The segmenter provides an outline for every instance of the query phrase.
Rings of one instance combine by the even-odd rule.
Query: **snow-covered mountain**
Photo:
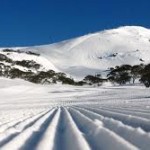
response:
[[[93,150],[97,149],[108,150],[150,150],[150,90],[139,84],[120,86],[108,86],[108,82],[98,87],[94,86],[70,86],[73,85],[79,85],[74,83],[70,85],[52,84],[47,84],[44,86],[40,84],[34,84],[26,81],[31,81],[35,83],[44,83],[34,81],[42,81],[46,79],[52,79],[59,82],[72,82],[72,79],[60,72],[65,72],[77,78],[82,78],[89,74],[94,74],[98,72],[104,71],[113,66],[124,64],[131,64],[150,63],[150,30],[140,27],[122,27],[120,28],[91,34],[70,40],[50,45],[21,48],[2,48],[0,51],[0,150],[42,150],[61,150]],[[140,68],[134,68],[132,78],[138,77],[137,70]],[[150,75],[150,64],[146,70],[148,77],[148,83],[150,87],[149,79]],[[21,79],[8,79],[18,77],[19,75]],[[139,65],[140,67],[145,65]],[[123,65],[127,67],[128,65]]]
[[[77,78],[82,78],[89,74],[94,74],[98,73],[103,72],[109,68],[117,65],[126,64],[130,64],[132,65],[144,63],[146,64],[150,62],[150,30],[143,27],[133,26],[126,26],[124,27],[120,27],[116,29],[108,30],[103,31],[68,40],[53,44],[47,45],[30,47],[20,48],[14,48],[26,52],[31,52],[36,53],[41,55],[39,56],[35,55],[31,55],[27,53],[19,53],[9,52],[7,56],[8,57],[16,61],[27,60],[33,60],[41,65],[40,70],[47,70],[51,69],[55,71],[58,71],[66,73],[71,76]],[[1,51],[2,54],[7,53]]]

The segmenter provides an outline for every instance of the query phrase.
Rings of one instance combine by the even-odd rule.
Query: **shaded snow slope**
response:
[[[41,67],[40,66],[39,70],[51,70],[58,71],[58,70],[53,64],[51,61],[42,56],[31,55],[26,53],[10,52],[5,52],[1,51],[4,49],[1,49],[0,54],[4,54],[5,55],[9,58],[14,61],[23,61],[21,60],[33,61],[40,65]],[[15,68],[19,68],[21,70],[25,70],[30,68],[25,68],[18,66],[14,66]],[[21,48],[21,52],[22,51],[25,49]],[[9,63],[4,63],[7,65],[9,65]],[[15,50],[14,47],[13,50]]]
[[[134,26],[127,26],[121,27],[116,29],[108,30],[87,35],[73,39],[49,45],[38,46],[25,48],[22,48],[23,50],[36,52],[41,54],[42,60],[36,60],[40,62],[46,62],[43,64],[47,69],[47,67],[60,70],[61,71],[69,74],[75,77],[83,78],[85,75],[98,73],[120,64],[131,64],[131,65],[143,63],[150,63],[150,30],[142,27]]]
[[[20,80],[15,80],[0,78],[0,133],[0,150],[7,150],[11,149],[16,150],[20,149],[23,150],[28,150],[32,149],[37,150],[71,150],[100,150],[136,150],[140,149],[145,150],[149,150],[150,144],[150,96],[149,89],[145,89],[145,87],[136,86],[104,87],[95,88],[87,87],[79,87],[56,85],[45,85],[47,86],[37,85]]]

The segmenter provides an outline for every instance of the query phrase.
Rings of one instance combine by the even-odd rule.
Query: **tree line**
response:
[[[109,81],[114,84],[116,83],[122,85],[127,83],[131,83],[134,84],[136,80],[137,81],[144,84],[146,87],[150,87],[150,64],[145,65],[143,64],[131,66],[131,65],[126,64],[124,65],[118,66],[109,69],[109,73],[107,74],[107,78],[105,79],[101,78],[101,75],[94,75],[96,76],[89,75],[84,78],[84,81],[88,82],[89,84],[93,84],[98,83],[96,84],[100,85],[104,82]]]

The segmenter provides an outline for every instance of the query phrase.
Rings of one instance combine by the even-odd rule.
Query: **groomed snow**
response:
[[[13,80],[10,79],[0,78],[0,149],[3,150],[28,150],[32,149],[43,150],[53,149],[58,150],[122,150],[135,150],[140,149],[145,150],[149,150],[150,144],[150,98],[149,89],[147,89],[143,86],[107,86],[92,88],[94,87],[79,87],[63,85],[37,85],[17,79]]]

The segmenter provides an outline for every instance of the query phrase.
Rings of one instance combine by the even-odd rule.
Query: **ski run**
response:
[[[85,87],[79,87],[63,85],[37,85],[18,79],[13,80],[9,79],[1,78],[0,93],[0,149],[3,150],[136,150],[140,149],[145,150],[149,150],[150,146],[150,98],[149,89],[147,89],[143,86],[121,86]]]

